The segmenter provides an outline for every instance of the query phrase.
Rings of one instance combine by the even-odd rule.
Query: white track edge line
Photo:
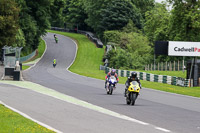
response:
[[[155,129],[165,132],[169,132],[168,133],[172,131],[159,127],[155,127]]]
[[[10,106],[6,104],[1,101],[0,100],[0,104],[1,104],[15,112],[30,120],[33,120],[31,121],[35,122],[40,125],[50,130],[54,131],[58,133],[62,133],[62,132],[50,126],[39,121],[32,118],[26,114]]]

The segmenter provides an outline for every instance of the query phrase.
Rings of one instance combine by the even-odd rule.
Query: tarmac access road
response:
[[[136,102],[135,106],[127,106],[123,95],[124,89],[124,85],[118,83],[116,91],[115,89],[112,95],[107,95],[104,88],[104,81],[102,80],[95,79],[82,76],[69,72],[66,68],[70,66],[74,59],[76,54],[76,44],[70,39],[61,35],[57,35],[59,40],[58,44],[54,43],[53,33],[49,33],[44,38],[47,45],[47,49],[42,59],[31,69],[23,72],[24,79],[41,85],[47,88],[42,94],[28,89],[28,85],[25,87],[16,87],[1,83],[0,86],[0,101],[28,115],[33,118],[54,128],[62,132],[71,132],[75,133],[79,132],[84,133],[100,133],[104,132],[127,133],[135,132],[140,133],[161,133],[165,132],[186,133],[200,133],[200,99],[192,97],[168,93],[145,88],[143,88]],[[52,64],[55,57],[57,60],[57,64],[56,68],[53,68]],[[48,89],[55,90],[55,92],[49,92]]]

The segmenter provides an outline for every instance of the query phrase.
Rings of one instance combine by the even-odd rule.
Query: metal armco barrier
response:
[[[185,87],[189,87],[189,86],[193,87],[192,82],[190,85],[190,81],[193,79],[189,80],[191,79],[185,79],[178,77],[172,76],[162,75],[158,75],[149,73],[141,72],[137,72],[138,76],[141,79],[139,80],[144,80],[152,82],[156,82],[168,84],[179,86]],[[126,77],[130,76],[130,75],[132,71],[122,70],[117,69],[116,72],[119,75],[117,76]],[[107,67],[106,66],[105,71],[106,75],[110,70],[111,72],[111,68]]]

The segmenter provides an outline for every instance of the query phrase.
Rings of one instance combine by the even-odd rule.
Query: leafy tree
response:
[[[104,32],[104,36],[105,42],[110,42],[117,43],[118,44],[120,40],[121,35],[122,33],[121,32],[116,30],[111,30],[113,31],[106,31]]]
[[[18,31],[15,37],[16,39],[15,43],[12,45],[15,47],[24,47],[25,45],[25,40],[23,31],[20,29],[18,29]]]
[[[131,54],[126,52],[125,50],[121,49],[117,49],[116,51],[114,50],[109,51],[108,55],[109,65],[109,66],[117,69],[122,68],[126,69],[130,68],[134,68],[132,66],[132,58]]]
[[[140,10],[140,14],[141,13],[143,18],[145,18],[145,13],[148,11],[152,10],[155,5],[155,0],[131,0],[134,5]]]
[[[50,25],[49,20],[50,12],[50,8],[51,0],[34,1],[26,0],[16,0],[21,10],[20,11],[20,22],[19,20],[20,27],[22,30],[24,34],[26,45],[25,49],[24,47],[23,50],[24,51],[30,51],[37,49],[39,42],[40,37],[46,33],[46,29],[48,29]]]
[[[29,14],[33,17],[37,25],[38,31],[37,29],[37,33],[35,37],[35,47],[33,48],[37,48],[37,47],[39,43],[39,39],[41,35],[45,35],[46,31],[50,26],[49,19],[47,19],[51,16],[49,16],[50,12],[50,8],[51,0],[45,0],[39,1],[41,0],[34,1],[26,0],[26,3],[30,10],[29,9],[30,13]]]
[[[140,28],[142,27],[141,16],[141,15],[137,9],[130,1],[126,0],[112,0],[107,6],[104,10],[103,8],[101,14],[102,17],[102,21],[101,19],[99,27],[104,31],[107,30],[119,30],[126,26],[130,19],[131,20],[132,20],[136,26],[136,27]]]
[[[147,36],[150,42],[153,43],[155,41],[162,40],[160,41],[168,40],[169,32],[168,34],[169,20],[170,14],[167,10],[165,6],[165,4],[156,3],[155,7],[150,11],[147,11],[146,14],[146,20],[144,28],[144,32]]]
[[[64,10],[65,4],[64,0],[55,0],[51,3],[50,8],[50,16],[51,16],[50,18],[51,26],[56,27],[63,27],[64,23],[63,8]]]
[[[134,32],[141,33],[141,32],[135,25],[132,20],[129,20],[128,24],[124,27],[122,29],[123,32],[129,33]]]
[[[26,5],[26,1],[24,0],[19,0],[17,1],[20,8],[21,9],[19,15],[20,19],[19,22],[20,28],[22,31],[24,35],[26,45],[27,46],[22,49],[23,52],[28,54],[28,53],[33,51],[34,50],[33,46],[35,45],[34,39],[37,34],[37,29],[38,31],[36,20],[35,22],[34,18],[28,13],[31,12],[29,7]]]
[[[173,8],[171,12],[170,23],[169,28],[170,26],[169,32],[170,30],[170,40],[183,41],[200,41],[200,11],[199,9],[200,5],[200,1],[198,0],[168,0],[173,4]]]
[[[18,24],[19,16],[18,18],[19,12],[19,8],[18,8],[16,3],[12,0],[0,0],[0,48],[1,48],[5,45],[6,45],[10,46],[14,44],[16,39],[15,38],[16,35],[18,31],[19,26]]]
[[[81,0],[82,2],[83,7],[85,11],[88,16],[88,19],[87,17],[86,22],[88,25],[89,26],[97,33],[102,33],[101,29],[99,27],[100,23],[102,19],[101,13],[103,8],[104,10],[106,7],[106,5],[108,5],[110,1],[111,0]]]
[[[64,12],[65,12],[66,16],[66,19],[67,25],[72,25],[73,28],[75,28],[75,27],[81,30],[88,30],[89,28],[85,21],[86,21],[87,17],[88,19],[86,12],[85,14],[84,8],[82,2],[82,0],[68,0],[67,3],[67,5]]]

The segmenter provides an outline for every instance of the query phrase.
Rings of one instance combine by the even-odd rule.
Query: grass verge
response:
[[[31,66],[22,65],[22,70],[25,70],[29,68]]]
[[[88,40],[86,36],[79,34],[61,32],[55,31],[49,31],[51,30],[47,31],[50,32],[67,36],[77,41],[78,47],[78,51],[76,59],[73,65],[71,66],[69,70],[75,73],[86,76],[105,80],[105,75],[104,71],[99,70],[99,65],[102,64],[102,58],[104,53],[104,49],[96,48],[96,46],[89,40]],[[141,80],[141,83],[144,88],[150,88],[163,91],[192,96],[196,97],[200,97],[200,87],[192,87],[194,88],[176,86],[172,85],[154,82],[145,81]],[[184,74],[182,71],[177,72],[171,71],[172,72],[166,71],[146,71],[144,72],[162,75],[167,75],[180,77],[184,77],[186,75],[186,71]],[[124,84],[127,78],[125,77],[119,77],[119,83],[120,83]]]
[[[184,71],[150,71],[138,70],[134,70],[137,71],[143,72],[150,73],[158,75],[163,75],[174,76],[184,78],[186,78],[186,73],[187,75],[186,71],[182,72]]]
[[[5,107],[4,105],[0,104],[0,124],[1,130],[0,132],[4,133],[54,133],[54,132],[46,128],[45,128],[38,124],[24,117],[23,117],[17,113]]]

